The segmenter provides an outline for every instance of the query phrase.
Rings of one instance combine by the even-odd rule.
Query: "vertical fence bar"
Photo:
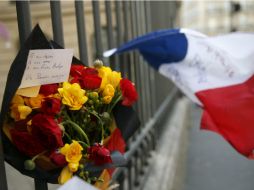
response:
[[[19,34],[20,44],[22,45],[25,41],[27,37],[28,37],[30,33],[32,28],[30,12],[30,6],[29,1],[16,1],[16,6],[17,16],[18,24]]]
[[[7,181],[5,168],[4,161],[4,154],[2,142],[2,129],[0,129],[0,190],[8,190],[7,185]]]
[[[128,189],[131,190],[133,189],[133,183],[134,185],[133,178],[133,168],[132,163],[133,163],[132,159],[130,159],[127,165],[128,169],[128,175],[127,173],[128,177]]]
[[[142,62],[143,78],[143,82],[144,90],[143,88],[144,94],[147,94],[147,96],[144,96],[144,101],[145,117],[145,121],[148,121],[150,117],[150,106],[149,106],[151,101],[150,100],[149,86],[148,82],[149,78],[148,71],[148,65],[142,57]],[[139,10],[140,8],[140,12],[141,28],[141,34],[145,34],[146,32],[146,25],[144,1],[140,1],[139,3],[140,5]]]
[[[79,52],[81,61],[86,65],[88,65],[88,56],[87,49],[86,32],[84,16],[84,6],[83,1],[79,1],[75,0],[76,19],[76,23],[77,27],[78,36]]]
[[[121,2],[119,1],[115,1],[115,5],[116,17],[117,33],[117,44],[118,46],[122,44],[123,40],[122,42],[122,22],[121,7]]]
[[[54,41],[58,43],[60,46],[64,47],[63,29],[62,23],[61,10],[61,6],[60,1],[50,1],[51,15],[52,24],[53,32],[53,37]]]
[[[155,112],[156,106],[155,102],[156,102],[155,79],[155,72],[153,68],[149,67],[149,84],[150,88],[151,102],[150,107],[151,105],[151,114],[152,116]],[[151,32],[151,8],[150,1],[145,1],[145,10],[146,26],[146,32]]]
[[[107,0],[105,2],[106,22],[107,20],[107,35],[108,45],[108,49],[113,49],[116,44],[115,45],[114,33],[112,21],[112,16],[111,1],[107,1]],[[109,58],[110,62],[110,66],[114,71],[116,68],[116,56],[112,56]]]
[[[123,3],[120,1],[115,1],[116,20],[117,30],[117,46],[120,46],[123,42],[123,29],[122,25],[123,21],[122,8],[121,4]],[[123,55],[118,55],[117,58],[117,62],[118,60],[117,64],[121,72],[123,72],[124,68],[123,67]]]
[[[142,88],[141,88],[140,84],[141,82],[140,78],[139,63],[139,56],[137,52],[134,52],[134,59],[135,65],[134,63],[135,78],[135,82],[137,90],[139,94],[139,97],[142,97],[141,93],[140,93]],[[132,38],[137,37],[138,33],[137,32],[137,19],[136,21],[137,14],[135,6],[136,8],[136,3],[135,1],[131,1],[131,11],[132,29]],[[136,109],[138,114],[141,121],[141,125],[142,125],[144,120],[143,121],[143,116],[141,106],[142,104],[140,99],[137,103],[137,105]]]
[[[134,157],[135,161],[134,159],[134,177],[135,175],[134,180],[134,185],[135,187],[139,186],[140,183],[139,178],[140,180],[139,171],[139,160],[138,153],[138,149],[137,149],[135,154]]]
[[[132,37],[132,30],[131,15],[131,11],[130,6],[131,2],[129,1],[125,1],[124,4],[124,27],[126,32],[125,37],[125,41],[127,41],[131,39]],[[133,52],[129,52],[127,56],[128,65],[127,66],[128,74],[128,78],[135,82],[134,65],[135,64],[134,61]]]
[[[44,183],[46,182],[39,179],[34,179],[35,183],[35,190],[48,190],[48,188],[47,183]]]
[[[147,106],[148,112],[148,119],[152,117],[152,104],[153,96],[152,98],[151,88],[152,88],[150,80],[151,80],[150,77],[151,77],[150,74],[150,69],[151,69],[147,62],[145,62],[146,71],[147,75],[146,80],[147,89],[146,93],[149,94],[148,98],[147,102],[148,101],[147,105],[148,107]],[[147,16],[146,13],[146,3],[144,0],[143,5],[143,15],[145,22],[143,23],[145,23],[143,27],[144,33],[145,33],[149,32],[147,30],[147,25],[151,24],[147,22],[149,22],[147,18],[145,17]]]
[[[92,1],[93,11],[94,26],[95,32],[95,36],[96,52],[96,58],[101,59],[103,58],[102,54],[103,54],[102,42],[101,35],[101,28],[100,23],[101,25],[100,18],[100,10],[99,3],[101,2],[97,1]]]
[[[130,39],[134,39],[132,38],[136,37],[135,32],[135,28],[133,27],[135,27],[133,22],[135,18],[134,17],[132,13],[133,13],[132,8],[132,2],[129,1],[128,4],[128,11],[129,15],[128,13],[129,21],[129,28],[126,29],[129,31],[129,35]],[[135,69],[135,65],[137,64],[136,59],[136,52],[130,52],[130,68],[129,75],[131,76],[129,76],[131,80],[134,84],[137,84],[136,73],[135,75],[136,70]],[[138,104],[134,104],[134,108],[137,112],[138,110]]]
[[[124,37],[123,39],[124,34],[123,25],[123,16],[122,3],[124,3],[120,1],[116,1],[115,5],[116,9],[116,15],[117,31],[117,45],[120,46],[124,41]],[[121,54],[119,55],[118,56],[118,65],[121,72],[125,71],[124,70],[123,64],[124,56],[125,55]]]
[[[123,1],[122,3],[122,7],[123,23],[123,41],[126,42],[127,42],[129,38],[128,25],[128,1]],[[123,77],[128,78],[129,74],[129,53],[125,53],[124,55],[123,53],[123,62],[120,64],[122,64],[123,72]]]
[[[141,110],[142,120],[141,120],[143,124],[145,123],[146,119],[146,113],[145,98],[144,83],[144,78],[143,61],[141,56],[139,53],[138,58],[137,66],[136,68],[138,72],[139,80],[139,84],[140,88],[139,89],[141,108],[140,108]],[[136,32],[138,36],[142,34],[141,28],[141,24],[140,23],[142,22],[140,12],[140,2],[138,1],[133,2],[135,3],[136,20],[135,25],[136,23]]]
[[[110,49],[114,48],[115,42],[113,35],[112,17],[111,11],[112,13],[111,5],[111,1],[105,1],[106,18],[107,22],[107,32],[108,44],[108,48]]]

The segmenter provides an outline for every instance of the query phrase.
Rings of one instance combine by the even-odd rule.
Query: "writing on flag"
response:
[[[203,114],[201,124],[201,128],[210,130],[220,134],[239,152],[247,157],[251,157],[254,149],[254,81],[253,77],[254,71],[254,34],[246,33],[233,33],[225,35],[210,37],[195,31],[183,29],[175,29],[171,30],[164,30],[153,32],[137,38],[117,48],[104,53],[105,57],[117,53],[138,49],[148,63],[165,76],[169,78],[193,101],[203,107]]]

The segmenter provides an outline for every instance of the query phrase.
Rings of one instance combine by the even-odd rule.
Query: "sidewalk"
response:
[[[201,111],[197,107],[193,107],[192,110],[193,126],[190,130],[190,141],[188,149],[187,161],[186,166],[186,171],[185,186],[184,190],[254,190],[254,160],[249,160],[239,154],[220,136],[214,133],[206,131],[199,131],[199,124],[201,115]]]

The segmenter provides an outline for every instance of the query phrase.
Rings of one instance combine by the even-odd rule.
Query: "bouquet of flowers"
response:
[[[24,174],[50,182],[55,182],[58,178],[58,183],[62,184],[69,180],[73,175],[77,175],[90,183],[100,186],[103,180],[109,181],[111,170],[105,169],[123,165],[125,162],[123,155],[125,151],[125,142],[135,131],[139,123],[138,119],[130,106],[137,100],[138,96],[135,87],[132,82],[121,77],[121,73],[114,71],[103,65],[102,61],[98,60],[94,62],[93,67],[87,67],[81,64],[79,60],[73,58],[68,81],[61,83],[47,84],[41,85],[38,95],[34,97],[28,97],[17,94],[16,91],[22,78],[22,74],[18,76],[14,74],[17,69],[25,70],[27,55],[30,49],[39,49],[60,48],[55,42],[48,42],[38,26],[36,26],[26,43],[19,53],[11,67],[8,78],[2,107],[1,122],[3,125],[4,137],[3,135],[5,157],[6,161]],[[132,117],[131,122],[128,117]]]

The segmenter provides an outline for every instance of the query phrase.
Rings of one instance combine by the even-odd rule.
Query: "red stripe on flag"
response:
[[[201,123],[201,128],[213,131],[220,134],[239,152],[249,158],[253,156],[254,144],[254,75],[249,80],[241,84],[226,87],[207,90],[201,91],[196,93],[196,95],[204,105],[204,110]]]

